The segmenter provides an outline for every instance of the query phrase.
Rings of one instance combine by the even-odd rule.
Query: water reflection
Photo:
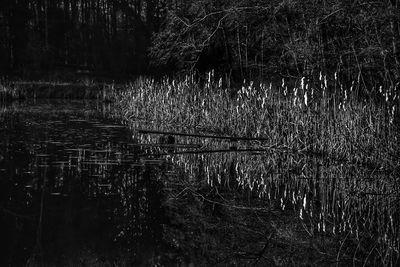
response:
[[[289,151],[278,146],[266,147],[260,142],[237,141],[233,146],[231,142],[200,138],[180,136],[169,142],[166,136],[133,133],[115,122],[104,119],[112,107],[92,102],[45,102],[26,105],[14,105],[0,108],[0,234],[0,265],[8,264],[19,265],[43,263],[58,265],[123,265],[158,264],[168,259],[169,255],[163,252],[163,216],[162,200],[171,188],[182,179],[189,184],[198,184],[217,188],[219,193],[225,192],[245,196],[240,198],[261,198],[276,203],[278,209],[293,209],[305,223],[307,231],[350,235],[378,241],[376,246],[388,248],[381,250],[396,254],[399,250],[400,209],[399,192],[399,170],[354,162],[345,162],[336,158],[307,153]],[[167,233],[175,246],[179,239],[179,231]],[[133,128],[143,126],[141,122]]]
[[[365,164],[350,160],[346,161],[337,157],[330,157],[315,153],[290,151],[276,147],[263,147],[261,142],[240,142],[233,151],[229,142],[208,139],[188,137],[178,137],[177,142],[181,147],[175,147],[174,151],[165,153],[165,149],[150,147],[146,153],[164,155],[176,166],[180,166],[185,173],[185,178],[194,183],[205,183],[214,188],[218,188],[218,192],[233,192],[241,194],[270,200],[277,204],[281,209],[293,209],[304,222],[310,235],[317,232],[329,234],[349,234],[362,242],[376,241],[375,247],[380,247],[387,253],[386,257],[397,257],[400,247],[400,210],[399,171],[398,167],[391,168],[380,164]],[[142,143],[158,143],[157,135],[146,135],[138,134],[137,139]],[[199,148],[191,148],[190,144],[197,144]]]
[[[43,102],[34,104],[6,106],[0,110],[0,206],[1,265],[47,264],[64,265],[123,264],[134,265],[149,261],[154,263],[157,259],[156,251],[160,248],[162,215],[160,199],[162,186],[159,178],[167,164],[163,160],[153,163],[140,160],[138,154],[142,153],[139,146],[134,144],[129,130],[103,118],[102,113],[107,113],[107,107],[91,102]]]

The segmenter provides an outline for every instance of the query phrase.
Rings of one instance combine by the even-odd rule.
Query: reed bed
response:
[[[191,77],[178,81],[166,79],[160,83],[150,79],[140,79],[126,87],[126,89],[116,93],[116,105],[119,112],[132,128],[145,125],[149,130],[177,130],[189,133],[202,133],[243,137],[268,138],[258,145],[268,147],[274,146],[291,150],[316,153],[347,162],[372,165],[377,168],[392,169],[398,167],[399,147],[399,99],[396,88],[389,88],[384,93],[381,87],[378,96],[385,100],[378,103],[374,98],[360,100],[352,88],[347,89],[341,88],[334,93],[326,78],[321,76],[318,86],[309,84],[304,77],[298,86],[289,89],[284,80],[280,86],[249,83],[233,93],[231,89],[222,88],[222,81],[212,82],[211,73],[208,80],[202,87]]]
[[[294,207],[310,235],[319,232],[342,236],[341,244],[338,248],[338,261],[346,255],[352,257],[353,263],[395,265],[399,260],[400,239],[399,216],[400,201],[399,180],[400,169],[399,90],[396,86],[387,88],[379,87],[374,89],[375,93],[363,98],[354,84],[347,88],[340,84],[336,75],[330,80],[321,74],[319,80],[312,83],[303,77],[296,85],[290,85],[284,80],[278,85],[249,82],[237,90],[222,87],[222,82],[209,73],[207,80],[202,86],[189,76],[182,80],[165,79],[160,82],[145,78],[139,79],[115,94],[116,112],[133,129],[144,128],[149,130],[166,131],[227,136],[260,138],[260,140],[242,141],[237,142],[238,148],[251,148],[259,151],[254,153],[241,153],[229,150],[230,141],[191,137],[179,137],[179,144],[199,143],[203,151],[212,151],[216,148],[226,148],[229,153],[172,154],[171,162],[184,169],[189,180],[195,183],[201,180],[212,186],[250,192],[258,197],[277,200],[282,209]],[[141,143],[158,143],[157,137],[134,134]]]
[[[0,83],[0,103],[5,103],[10,102],[14,100],[20,99],[24,99],[26,96],[25,92],[19,88],[17,87],[10,86],[6,83]]]

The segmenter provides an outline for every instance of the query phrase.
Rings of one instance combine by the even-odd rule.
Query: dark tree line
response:
[[[372,85],[383,82],[393,84],[400,80],[400,0],[363,1],[333,0],[147,0],[1,0],[0,5],[0,67],[2,71],[22,74],[72,67],[86,68],[100,73],[121,74],[165,73],[185,71],[197,71],[201,73],[213,69],[220,75],[230,80],[257,79],[273,76],[315,76],[321,73],[339,73],[345,80],[356,80],[359,84]]]
[[[0,5],[0,65],[1,71],[21,75],[33,75],[56,70],[63,72],[70,70],[88,70],[100,73],[120,74],[131,74],[144,73],[148,68],[148,62],[147,51],[150,46],[152,33],[158,31],[161,20],[165,12],[162,1],[156,0],[143,1],[139,0],[128,1],[120,0],[1,0]]]
[[[165,65],[172,69],[203,69],[211,68],[228,75],[241,79],[249,77],[253,79],[277,75],[282,76],[318,76],[320,72],[329,74],[338,73],[344,79],[349,81],[356,80],[359,84],[368,86],[384,82],[394,84],[399,81],[400,73],[400,34],[399,30],[400,16],[400,0],[376,1],[322,0],[273,0],[269,1],[251,0],[234,1],[224,0],[216,1],[208,0],[188,1],[183,0],[170,6],[161,31],[155,34],[150,52],[154,65]]]

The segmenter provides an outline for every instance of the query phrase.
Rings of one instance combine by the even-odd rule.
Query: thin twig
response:
[[[6,214],[19,218],[26,219],[32,219],[35,217],[27,215],[22,215],[14,212],[3,207],[0,207],[0,211],[1,211]]]
[[[271,239],[272,239],[274,233],[271,233],[268,237],[268,238],[262,250],[258,253],[257,252],[258,257],[254,263],[253,262],[253,266],[254,266],[258,263],[265,253],[267,249]]]
[[[215,201],[208,199],[201,194],[193,191],[194,190],[190,190],[193,194],[201,198],[205,201],[209,202],[210,203],[216,204],[224,206],[231,208],[246,210],[265,210],[268,208],[261,208],[251,207],[239,206],[227,204],[216,201]]]
[[[336,259],[337,265],[335,266],[339,266],[339,261],[340,263],[339,259],[340,257],[340,253],[344,245],[344,244],[346,241],[350,233],[350,230],[345,237],[340,247],[339,248]]]

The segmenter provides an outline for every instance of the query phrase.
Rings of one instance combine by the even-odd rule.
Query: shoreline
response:
[[[99,83],[88,84],[82,83],[70,83],[48,82],[14,82],[10,81],[5,85],[1,85],[2,89],[0,92],[0,102],[10,102],[19,100],[30,99],[95,99],[111,103],[115,88],[122,89],[122,85],[107,84]]]

